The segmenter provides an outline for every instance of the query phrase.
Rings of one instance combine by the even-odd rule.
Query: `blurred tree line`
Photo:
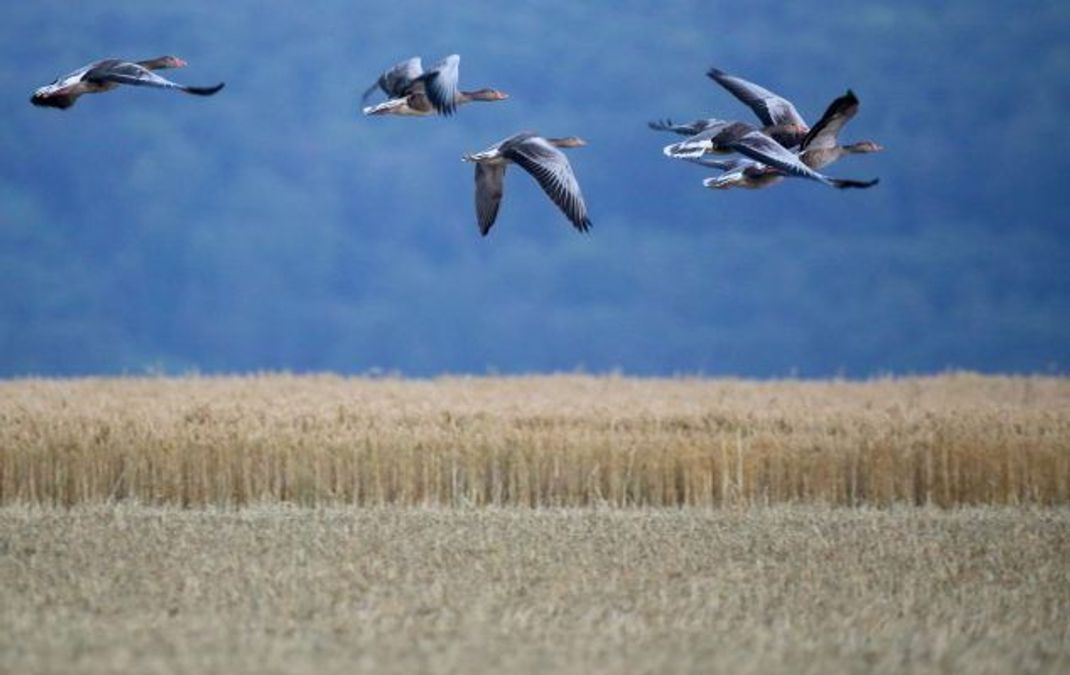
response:
[[[159,5],[109,0],[86,6],[47,0],[0,8],[0,357],[1,375],[278,369],[362,372],[377,368],[412,373],[621,369],[639,374],[852,375],[962,368],[995,371],[1064,370],[1070,361],[1070,239],[1065,218],[1070,151],[1061,117],[1069,106],[1070,10],[1064,2],[942,3],[829,2],[815,8],[759,0],[742,7],[710,2],[496,3],[205,2]],[[842,140],[878,139],[889,150],[829,167],[831,175],[883,179],[873,190],[840,192],[794,180],[763,192],[714,193],[702,188],[703,169],[663,158],[660,147],[673,139],[646,129],[648,119],[716,116],[751,120],[751,113],[703,76],[713,64],[789,96],[811,122],[849,86],[863,103]],[[520,129],[585,136],[590,146],[569,152],[596,225],[591,236],[576,235],[527,175],[511,169],[499,222],[484,241],[474,223],[471,167],[459,158]],[[428,65],[450,52],[462,53],[462,86],[500,88],[512,96],[506,103],[468,105],[453,119],[367,119],[359,114],[359,94],[389,64],[418,53]],[[168,53],[186,58],[190,67],[168,73],[183,84],[228,83],[213,99],[128,89],[82,99],[68,112],[32,108],[31,90],[98,57],[146,58]]]

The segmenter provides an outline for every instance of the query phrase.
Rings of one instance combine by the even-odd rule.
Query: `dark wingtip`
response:
[[[851,188],[860,189],[865,189],[878,185],[880,181],[879,177],[868,181],[862,181],[847,179],[833,179],[833,185],[839,189],[847,189]]]
[[[215,94],[225,87],[225,82],[221,82],[215,86],[205,87],[198,87],[188,86],[183,90],[188,93],[200,96],[210,96]]]
[[[432,104],[438,114],[448,117],[454,115],[457,108],[456,103],[446,103],[440,106],[436,105],[432,100]]]
[[[726,73],[720,69],[716,67],[712,67],[707,71],[706,75],[712,79],[717,79],[717,78],[725,75]]]
[[[574,225],[580,232],[584,233],[588,233],[593,225],[592,221],[589,218],[585,217],[578,222],[574,221]]]

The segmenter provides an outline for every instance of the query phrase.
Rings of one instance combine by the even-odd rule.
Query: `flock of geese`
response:
[[[790,101],[751,82],[714,68],[706,74],[756,113],[761,127],[740,121],[706,118],[679,125],[667,120],[649,123],[650,128],[687,137],[664,148],[665,155],[722,171],[720,175],[705,179],[703,184],[710,189],[765,188],[787,177],[807,178],[835,188],[867,188],[877,184],[878,179],[864,181],[829,177],[819,171],[845,155],[883,151],[883,147],[869,140],[840,146],[838,134],[859,109],[859,101],[851,90],[834,100],[813,128],[808,125]],[[463,161],[475,163],[476,215],[480,233],[486,236],[496,220],[502,196],[506,168],[514,163],[531,175],[577,230],[585,232],[592,226],[580,187],[563,149],[587,145],[580,137],[547,138],[526,130],[499,141],[481,152],[463,154]],[[408,116],[455,115],[459,106],[473,102],[494,102],[508,99],[508,95],[491,87],[470,91],[459,89],[459,56],[454,53],[425,71],[419,57],[410,58],[386,70],[362,96],[365,104],[380,90],[387,100],[362,108],[366,116],[393,115]],[[171,55],[135,62],[112,59],[98,60],[35,90],[30,101],[36,106],[70,109],[82,94],[101,93],[126,85],[173,90],[199,96],[214,96],[225,84],[204,87],[186,86],[169,80],[154,71],[185,67],[186,61]],[[707,155],[740,155],[726,159],[710,159]]]
[[[801,177],[839,188],[868,188],[877,184],[879,179],[864,181],[829,177],[817,171],[847,155],[880,152],[884,147],[872,141],[864,141],[842,146],[838,139],[839,132],[858,111],[859,101],[851,90],[834,100],[816,124],[811,128],[789,100],[742,78],[711,68],[707,75],[753,110],[762,124],[760,128],[745,122],[707,118],[684,124],[674,124],[669,120],[649,123],[651,128],[686,135],[686,140],[666,146],[663,152],[669,157],[688,160],[723,171],[720,176],[705,179],[703,185],[712,189],[746,188],[757,189],[768,187],[787,177]],[[734,154],[743,156],[725,160],[706,159],[705,154]]]

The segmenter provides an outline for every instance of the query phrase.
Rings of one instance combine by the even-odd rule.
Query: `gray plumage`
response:
[[[812,169],[820,169],[850,154],[863,154],[883,151],[883,146],[872,141],[864,141],[841,146],[838,136],[842,129],[856,114],[861,104],[853,92],[849,90],[846,94],[835,99],[829,106],[826,111],[800,144],[800,159]]]
[[[167,79],[136,63],[109,60],[99,63],[87,71],[83,77],[84,81],[102,83],[106,82],[136,86],[142,86],[177,90],[196,95],[207,96],[214,94],[224,87],[223,83],[209,87],[198,87],[179,84]]]
[[[64,109],[71,107],[82,94],[109,92],[120,85],[140,86],[174,90],[201,96],[210,96],[222,89],[223,83],[208,87],[201,87],[182,85],[155,74],[152,70],[185,66],[185,62],[176,57],[168,56],[137,62],[130,62],[119,59],[104,59],[85,66],[34,91],[31,101],[34,105]]]
[[[671,119],[666,119],[647,123],[651,129],[676,133],[685,136],[692,136],[701,132],[717,124],[722,124],[726,121],[714,118],[695,120],[688,123],[673,123]]]
[[[362,99],[365,103],[377,90],[383,91],[388,98],[398,98],[407,94],[413,82],[423,74],[422,62],[420,57],[413,57],[395,65],[383,73],[376,82],[364,92]]]
[[[873,186],[879,181],[861,181],[831,178],[812,169],[803,162],[798,155],[787,149],[762,131],[746,123],[735,122],[718,127],[713,127],[683,142],[667,146],[665,151],[668,155],[691,160],[742,176],[755,177],[765,174],[775,173],[809,179],[834,187],[843,188],[861,188]],[[702,161],[702,155],[708,152],[736,152],[753,162],[728,162]]]
[[[806,126],[806,123],[790,101],[758,85],[736,76],[730,75],[716,68],[712,68],[707,72],[708,76],[734,95],[739,100],[752,109],[766,127],[789,125]]]
[[[839,97],[832,102],[819,120],[809,132],[800,145],[800,150],[815,149],[830,149],[838,146],[838,134],[842,129],[857,113],[860,103],[853,91],[849,90],[844,96]]]
[[[364,109],[366,114],[399,113],[395,109],[403,104],[412,110],[404,113],[425,115],[436,113],[446,116],[455,114],[461,95],[459,88],[459,55],[453,54],[446,57],[429,70],[423,71],[421,57],[414,57],[401,62],[384,72],[376,82],[364,92],[362,99],[364,103],[378,90],[384,91],[388,99],[387,103]]]
[[[559,147],[572,147],[583,144],[577,139],[547,139],[532,132],[521,132],[501,141],[482,152],[466,155],[462,158],[476,163],[475,173],[476,193],[475,197],[477,221],[481,234],[486,236],[496,220],[504,190],[504,177],[508,164],[515,163],[535,178],[543,190],[566,216],[578,231],[587,232],[591,224],[580,188],[570,164]]]
[[[424,74],[419,78],[424,82],[426,95],[435,109],[442,114],[447,116],[451,115],[456,111],[459,79],[459,67],[460,55],[452,54],[441,61],[432,69]]]

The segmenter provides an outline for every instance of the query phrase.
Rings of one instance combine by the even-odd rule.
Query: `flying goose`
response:
[[[224,83],[209,87],[196,87],[177,84],[152,72],[160,69],[185,67],[186,61],[174,56],[164,56],[134,63],[117,59],[105,59],[87,65],[45,86],[38,88],[33,94],[31,101],[34,105],[64,109],[71,107],[82,94],[107,92],[123,84],[176,90],[200,96],[210,96],[223,89]]]
[[[787,175],[783,171],[751,159],[739,158],[724,160],[714,160],[703,158],[689,158],[690,161],[709,167],[716,168],[723,171],[721,175],[704,179],[703,186],[712,189],[728,189],[732,188],[759,189],[769,187],[782,181]],[[842,189],[853,188],[866,189],[879,183],[879,179],[864,181],[848,179],[830,178],[832,186]]]
[[[587,143],[578,137],[545,138],[532,132],[520,132],[497,143],[482,152],[463,155],[462,160],[475,163],[475,199],[477,222],[481,235],[486,236],[495,222],[503,193],[503,181],[506,167],[513,162],[532,175],[550,198],[568,218],[578,231],[587,232],[591,224],[580,188],[566,156],[558,148],[582,147]]]
[[[362,99],[365,103],[378,90],[382,90],[389,99],[377,105],[363,107],[364,115],[381,115],[428,116],[436,113],[447,116],[452,115],[459,105],[475,101],[500,101],[508,98],[507,94],[491,88],[486,88],[473,91],[463,91],[458,88],[460,55],[454,54],[445,58],[430,70],[424,72],[420,57],[414,57],[401,62],[384,72],[374,84],[365,91]]]
[[[734,177],[727,178],[723,182],[743,187],[764,187],[777,181],[761,181],[756,185],[742,185],[741,179],[757,180],[764,177],[765,172],[810,179],[834,187],[870,187],[878,181],[855,181],[828,177],[810,168],[794,153],[754,126],[741,122],[732,122],[714,126],[684,141],[666,147],[664,151],[667,156],[686,159],[697,159],[710,152],[736,152],[755,162],[759,165],[735,164],[723,166],[712,164],[718,168],[725,168]],[[707,187],[720,187],[721,185],[707,185]],[[739,173],[739,179],[733,178]]]
[[[843,146],[839,145],[838,136],[840,131],[857,113],[860,103],[853,91],[848,90],[846,94],[834,100],[820,119],[801,142],[799,155],[801,160],[812,169],[818,170],[849,154],[859,154],[879,152],[885,149],[881,145],[872,141],[862,141]]]

